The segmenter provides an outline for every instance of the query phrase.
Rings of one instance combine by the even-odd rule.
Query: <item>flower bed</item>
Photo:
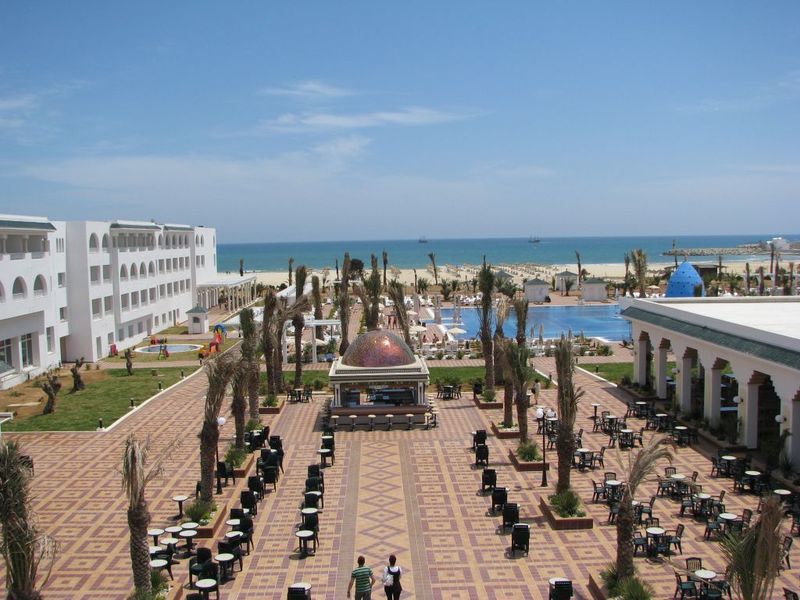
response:
[[[520,435],[518,427],[507,428],[503,428],[499,427],[492,421],[490,427],[493,434],[499,439],[511,439],[518,438]]]
[[[478,408],[484,410],[499,409],[503,409],[503,402],[483,402],[480,398],[473,396],[473,401]]]
[[[259,414],[271,414],[275,415],[280,413],[285,404],[286,400],[284,399],[279,400],[277,406],[259,406]]]
[[[552,529],[557,530],[569,530],[592,529],[594,521],[592,517],[562,517],[555,512],[543,495],[540,499],[540,508],[547,519]]]
[[[549,463],[540,461],[526,461],[520,460],[512,450],[509,450],[508,458],[517,471],[536,471],[540,472],[544,470],[549,471]]]
[[[216,511],[211,520],[208,524],[197,528],[197,539],[205,539],[216,538],[221,534],[221,530],[224,529],[227,518],[228,510],[228,502],[218,502]]]
[[[245,478],[257,459],[256,453],[250,453],[248,457],[242,466],[234,469],[234,474],[236,478]]]

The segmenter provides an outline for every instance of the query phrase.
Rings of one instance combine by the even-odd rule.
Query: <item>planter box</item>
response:
[[[518,428],[510,429],[505,429],[499,428],[493,421],[490,428],[494,435],[499,439],[510,439],[519,438],[520,434]]]
[[[254,453],[250,453],[241,467],[234,469],[234,474],[236,478],[245,478],[257,459],[256,454]]]
[[[593,600],[607,600],[607,595],[603,583],[598,574],[596,578],[594,573],[590,573],[587,588]]]
[[[198,526],[196,539],[203,539],[216,538],[225,527],[225,521],[227,520],[228,508],[228,502],[217,502],[217,512],[213,519],[208,525],[199,527]]]
[[[478,408],[484,410],[499,409],[503,409],[503,402],[484,402],[477,398],[473,396],[473,401]]]
[[[279,414],[286,403],[286,399],[282,399],[278,401],[277,406],[271,407],[263,406],[259,406],[259,414]]]
[[[509,450],[508,458],[517,471],[535,471],[540,472],[544,470],[549,471],[549,462],[534,462],[522,461],[518,459],[513,451]]]
[[[555,513],[545,497],[540,497],[540,507],[543,513],[546,517],[552,529],[557,530],[573,530],[592,529],[594,521],[592,517],[562,517]]]

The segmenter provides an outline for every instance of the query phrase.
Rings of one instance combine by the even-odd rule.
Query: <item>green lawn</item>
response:
[[[158,392],[158,380],[166,388],[180,379],[181,368],[164,368],[158,367],[158,377],[152,376],[152,369],[135,369],[133,376],[128,376],[125,369],[111,369],[91,372],[91,377],[85,376],[86,390],[70,394],[71,385],[66,383],[58,397],[54,414],[47,415],[38,414],[19,418],[3,425],[4,430],[11,431],[88,431],[97,428],[98,419],[102,418],[106,427],[128,412],[132,397],[138,405]],[[184,368],[186,376],[195,369]]]
[[[619,383],[623,376],[628,376],[632,381],[633,375],[633,363],[586,363],[579,366],[602,377],[607,380],[613,383]],[[667,372],[671,373],[673,368],[675,368],[675,362],[667,361]]]

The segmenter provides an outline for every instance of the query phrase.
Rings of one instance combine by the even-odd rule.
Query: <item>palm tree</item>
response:
[[[293,271],[294,258],[290,257],[288,261],[288,276],[289,280],[288,285],[290,286],[292,285]]]
[[[441,290],[444,301],[449,301],[452,294],[456,289],[458,284],[457,280],[449,281],[442,279]]]
[[[349,289],[350,267],[350,258],[349,253],[345,252],[343,261],[338,302],[341,327],[341,340],[339,348],[340,355],[343,355],[349,346],[349,318],[350,302]]]
[[[495,382],[494,371],[494,358],[491,327],[492,315],[492,292],[494,288],[494,282],[495,276],[490,266],[484,260],[478,277],[479,283],[479,288],[482,295],[481,302],[481,308],[479,314],[479,326],[483,355],[485,366],[485,384],[484,389],[493,390]]]
[[[630,254],[626,252],[624,255],[625,272],[623,284],[623,296],[627,296],[629,285],[630,268],[631,260]]]
[[[516,338],[517,345],[524,345],[526,341],[527,320],[530,301],[526,298],[519,298],[514,300],[513,307],[517,319]]]
[[[241,355],[231,378],[232,397],[231,410],[234,419],[235,429],[235,447],[239,449],[244,449],[244,443],[245,423],[247,408],[247,403],[245,397],[250,377],[250,373],[247,360]]]
[[[239,267],[240,277],[243,276],[244,270],[244,260],[245,259],[241,258],[239,260]]]
[[[578,286],[580,286],[582,279],[582,269],[581,256],[579,252],[575,251],[577,265],[578,279]]]
[[[639,486],[655,469],[657,464],[660,460],[665,459],[671,462],[673,445],[669,438],[663,435],[657,435],[648,444],[638,451],[631,450],[627,455],[627,465],[624,464],[623,458],[620,453],[619,460],[625,471],[627,481],[623,486],[616,526],[617,536],[616,569],[618,580],[634,576],[635,572],[633,558],[633,539],[634,521],[633,500]]]
[[[639,298],[645,298],[646,292],[647,255],[643,249],[640,248],[633,250],[631,258],[634,267],[634,271],[637,279],[639,290]]]
[[[780,531],[783,509],[778,498],[773,496],[765,500],[760,516],[754,525],[740,534],[733,533],[723,536],[721,543],[722,552],[728,562],[727,574],[735,596],[744,600],[767,600],[774,597],[773,593],[775,582],[778,576],[781,557],[781,540]]]
[[[302,338],[305,322],[302,312],[298,312],[293,315],[292,322],[294,330],[295,366],[294,387],[299,388],[302,384],[303,357],[302,346]],[[307,271],[306,266],[302,265],[296,269],[295,276],[295,301],[304,295],[305,284],[307,276]]]
[[[429,280],[424,277],[419,277],[417,281],[417,285],[418,293],[426,293],[429,287]]]
[[[508,300],[505,296],[501,296],[498,301],[495,310],[495,329],[492,342],[494,355],[494,365],[495,385],[499,383],[504,384],[504,424],[510,427],[513,421],[513,383],[510,378],[506,376],[507,365],[506,364],[506,353],[504,343],[505,337],[503,329],[505,321],[507,318],[510,310],[510,306]]]
[[[128,501],[127,518],[130,534],[129,544],[134,584],[137,596],[148,598],[152,596],[152,588],[149,563],[149,537],[147,533],[150,521],[150,516],[145,495],[147,484],[163,472],[161,460],[156,461],[148,470],[147,463],[149,452],[149,439],[142,444],[131,432],[126,441],[121,468],[122,482]]]
[[[411,347],[412,341],[410,335],[409,321],[405,301],[404,288],[402,283],[395,279],[389,281],[387,292],[394,305],[398,323],[403,333],[405,342]]]
[[[388,253],[385,249],[382,252],[383,276],[383,286],[385,290],[387,287],[387,277],[386,272],[387,274],[388,258]]]
[[[40,585],[45,586],[55,553],[55,545],[51,537],[37,531],[35,518],[31,506],[30,482],[32,477],[30,462],[21,453],[16,441],[0,442],[0,528],[2,532],[0,547],[5,563],[5,586],[9,600],[38,600],[43,597],[37,590],[37,575],[43,560],[47,559],[50,566]],[[149,560],[148,549],[145,542],[144,571],[149,581]]]
[[[369,331],[378,329],[380,317],[380,302],[381,280],[378,270],[378,266],[377,257],[373,254],[371,258],[372,269],[370,275],[363,280],[363,285],[356,288],[356,292],[362,302],[364,313],[365,325]]]
[[[564,284],[565,295],[568,296],[570,291],[574,286],[575,285],[575,281],[570,278],[566,277],[568,278],[564,278],[563,284]]]
[[[530,353],[526,345],[521,346],[510,340],[504,340],[507,376],[512,381],[515,397],[515,402],[517,409],[517,418],[520,435],[520,444],[526,444],[528,440],[528,428],[527,413],[528,407],[527,390],[533,378],[533,371],[528,363]]]
[[[205,368],[208,381],[208,388],[206,396],[202,428],[199,435],[200,443],[200,465],[201,469],[200,490],[200,499],[209,502],[213,500],[213,484],[215,465],[215,457],[219,436],[219,428],[218,419],[224,398],[226,389],[236,369],[236,364],[229,354],[222,354],[206,361]]]
[[[562,335],[555,348],[555,360],[558,379],[557,400],[559,423],[557,435],[556,447],[558,458],[558,481],[556,487],[556,494],[568,490],[571,486],[571,464],[575,449],[574,425],[576,419],[579,401],[584,394],[583,390],[575,387],[573,380],[575,364],[575,359],[572,347],[572,339]]]
[[[264,305],[264,310],[262,316],[261,341],[261,348],[265,359],[267,379],[267,391],[268,395],[276,395],[279,389],[278,382],[275,378],[275,373],[273,368],[276,351],[276,345],[274,341],[273,330],[275,326],[277,306],[279,302],[274,289],[269,288],[265,294]]]
[[[320,278],[315,274],[312,278],[312,302],[314,313],[314,319],[319,320],[323,319],[322,299],[320,283]],[[314,334],[314,339],[318,338],[322,335],[322,331],[320,327],[315,327]]]
[[[435,253],[431,252],[427,254],[431,262],[433,268],[433,272],[435,281],[434,285],[438,285],[438,272],[436,264],[436,258]]]
[[[240,328],[243,339],[240,350],[243,364],[248,374],[247,380],[248,410],[250,419],[259,419],[258,407],[260,375],[260,371],[256,354],[257,346],[257,332],[253,310],[250,308],[245,308],[240,313]]]

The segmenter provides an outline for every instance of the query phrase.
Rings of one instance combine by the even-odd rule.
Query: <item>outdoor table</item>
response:
[[[324,441],[329,440],[333,440],[335,436],[331,435],[322,435],[320,439]]]
[[[186,539],[186,549],[187,555],[191,555],[193,547],[193,538],[199,534],[196,530],[187,530],[180,531],[179,537]]]
[[[240,524],[240,519],[236,518],[234,519],[230,519],[226,521],[226,525],[230,526],[234,528],[238,527]]]
[[[787,501],[791,495],[791,491],[786,489],[782,489],[781,488],[773,490],[773,493],[778,496],[781,501]]]
[[[293,391],[294,398],[296,402],[301,402],[303,398],[304,390],[303,388],[295,388]]]
[[[749,478],[749,483],[750,491],[753,492],[755,491],[755,483],[757,478],[761,476],[761,472],[754,470],[748,470],[743,473]]]
[[[300,551],[301,555],[306,556],[309,554],[308,549],[308,541],[313,538],[315,532],[307,530],[299,530],[294,533],[299,540],[300,546]]]
[[[708,511],[709,506],[708,506],[711,499],[711,495],[706,493],[697,493],[694,497],[699,505],[699,507],[696,505],[693,512],[700,515],[706,515]]]
[[[722,460],[728,462],[735,461],[738,459],[734,456],[730,455],[724,455],[720,457],[721,459]]]
[[[152,546],[149,546],[149,554],[151,555],[163,550],[164,550],[164,547],[160,545],[156,545]]]
[[[674,429],[677,433],[676,432],[677,442],[680,443],[687,443],[687,445],[689,441],[688,434],[688,427],[680,425],[675,425]]]
[[[228,540],[235,540],[242,536],[242,531],[233,530],[231,531],[226,533],[225,536]]]
[[[644,401],[638,401],[635,403],[636,407],[636,416],[639,418],[643,417],[642,416],[642,412],[645,410],[648,403]]]
[[[619,442],[621,447],[624,446],[633,446],[633,435],[634,431],[630,429],[623,429],[619,431],[620,435],[620,438]]]
[[[442,399],[453,399],[454,387],[455,386],[449,385],[445,385],[443,386],[442,387]]]
[[[301,514],[305,516],[306,515],[311,515],[316,514],[319,512],[317,508],[313,507],[305,507],[300,510]]]
[[[593,408],[594,412],[593,416],[593,420],[596,420],[597,418],[597,410],[601,405],[598,403],[592,403],[591,405]]]
[[[180,519],[183,515],[183,502],[188,499],[188,495],[177,495],[172,498],[172,500],[178,503],[179,513],[174,519]]]
[[[220,553],[213,558],[220,564],[221,569],[220,578],[223,583],[234,579],[233,572],[233,565],[235,558],[233,554],[227,553]]]
[[[195,585],[200,591],[204,598],[208,599],[209,590],[213,589],[217,585],[217,581],[213,579],[202,579],[197,581]]]
[[[570,582],[571,580],[567,578],[563,577],[554,577],[549,579],[549,589],[552,591],[556,584],[560,582]]]
[[[694,576],[701,580],[703,587],[708,587],[709,582],[717,576],[716,572],[706,569],[699,569],[694,572]]]
[[[159,571],[167,566],[167,560],[163,559],[152,559],[149,564],[150,568],[154,570]]]
[[[622,483],[621,481],[609,479],[610,480],[605,481],[605,485],[608,490],[608,496],[609,502],[617,498],[620,487]]]
[[[650,527],[646,529],[646,534],[650,541],[649,548],[649,553],[654,556],[658,555],[657,554],[657,547],[659,538],[666,533],[665,529],[658,527]]]
[[[175,547],[179,542],[178,538],[171,537],[166,537],[161,540],[162,545],[169,547],[171,546],[173,548],[173,552]]]
[[[181,526],[183,530],[193,530],[198,528],[200,524],[193,522],[185,522],[181,524]]]
[[[297,582],[292,584],[288,587],[293,588],[301,588],[307,591],[307,593],[312,587],[310,583],[304,582]]]
[[[327,448],[321,448],[317,451],[320,456],[320,468],[327,468],[327,459],[331,454],[331,450]]]
[[[717,516],[722,522],[726,530],[729,526],[731,522],[737,518],[737,515],[730,513],[724,512],[726,513],[721,513]]]
[[[683,474],[677,473],[670,475],[670,479],[671,479],[675,481],[682,481],[687,477]]]
[[[665,420],[670,416],[666,413],[656,413],[655,417],[657,421],[657,428],[660,430],[664,429],[665,425]]]
[[[158,528],[153,528],[148,530],[147,534],[153,537],[153,545],[159,545],[159,541],[158,537],[166,532],[162,529]]]
[[[173,526],[170,526],[165,528],[165,532],[169,534],[170,534],[171,537],[174,537],[180,533],[183,529],[181,526],[177,525]]]
[[[585,456],[593,451],[589,449],[585,448],[579,448],[575,451],[575,455],[580,457],[575,465],[578,469],[588,466],[585,461]]]

